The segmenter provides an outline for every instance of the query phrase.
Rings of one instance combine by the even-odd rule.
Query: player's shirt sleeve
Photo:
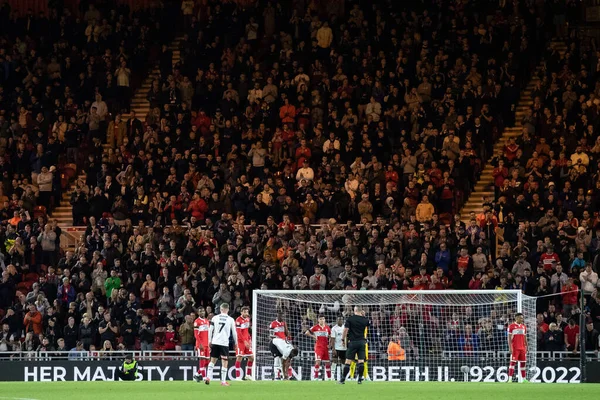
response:
[[[213,342],[212,341],[214,330],[215,329],[215,325],[214,321],[216,317],[213,317],[210,322],[209,330],[208,335],[209,343]]]
[[[234,320],[230,316],[231,330],[231,334],[233,335],[234,343],[237,347],[238,343],[238,340],[237,329],[236,329]]]
[[[194,323],[194,335],[197,343],[198,342],[199,342],[201,338],[201,334],[198,328],[198,324],[195,322]]]
[[[344,325],[344,327],[350,329],[351,327],[351,321],[349,317],[345,322]]]
[[[276,336],[275,333],[274,329],[275,329],[274,325],[274,321],[270,323],[269,328],[269,333],[271,337],[275,337]]]

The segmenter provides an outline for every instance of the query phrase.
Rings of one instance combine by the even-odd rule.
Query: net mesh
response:
[[[418,291],[393,291],[385,292],[359,291],[347,292],[256,291],[253,309],[253,336],[256,358],[256,379],[263,380],[273,379],[273,358],[269,350],[270,338],[269,326],[281,312],[289,330],[289,339],[301,352],[292,362],[294,378],[305,380],[315,378],[314,339],[304,333],[317,323],[318,315],[325,315],[327,326],[334,327],[339,316],[345,318],[352,315],[354,305],[362,305],[371,324],[367,333],[368,347],[368,360],[365,374],[372,381],[460,381],[507,382],[510,357],[508,350],[507,328],[518,311],[524,314],[527,331],[527,378],[535,371],[536,330],[535,298],[531,298],[514,291],[486,291],[468,292],[438,291],[434,292]],[[317,379],[326,379],[325,370],[322,365]],[[335,368],[333,377],[338,379],[342,368]],[[337,355],[332,351],[332,359]]]

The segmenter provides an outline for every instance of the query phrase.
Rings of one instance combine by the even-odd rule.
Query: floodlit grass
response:
[[[429,399],[488,400],[522,399],[526,400],[541,399],[545,400],[570,398],[579,400],[586,399],[597,399],[600,392],[600,384],[549,384],[455,383],[421,382],[414,383],[402,382],[366,382],[360,386],[353,382],[348,382],[344,385],[338,385],[332,382],[231,382],[231,387],[221,387],[218,382],[212,382],[210,386],[193,382],[172,381],[174,382],[52,382],[0,383],[0,399],[76,400],[106,400],[119,399],[136,400],[173,399],[181,400],[190,399],[219,399],[223,400],[270,399],[274,400],[323,399],[374,400],[391,399],[412,399],[425,400]]]

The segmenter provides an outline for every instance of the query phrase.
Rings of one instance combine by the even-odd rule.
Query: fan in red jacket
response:
[[[194,193],[192,200],[189,205],[187,211],[191,213],[192,217],[194,217],[198,220],[204,220],[204,215],[208,210],[208,206],[206,202],[200,197],[198,193]]]
[[[209,129],[211,124],[211,119],[203,110],[198,113],[197,117],[193,120],[193,125],[197,126],[203,136],[205,136],[209,133]]]

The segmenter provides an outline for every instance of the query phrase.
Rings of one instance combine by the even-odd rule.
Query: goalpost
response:
[[[527,378],[535,377],[537,343],[536,300],[517,290],[458,290],[436,291],[432,290],[410,291],[324,291],[254,290],[253,295],[252,320],[253,350],[255,361],[253,374],[256,380],[273,380],[273,358],[269,350],[270,337],[269,326],[281,312],[288,328],[291,343],[298,347],[300,353],[292,362],[293,376],[300,380],[311,380],[315,360],[313,339],[305,335],[305,331],[316,324],[319,315],[325,315],[327,325],[333,328],[338,317],[346,318],[351,315],[355,305],[362,305],[371,324],[368,333],[368,357],[367,370],[371,381],[412,381],[507,382],[510,357],[508,351],[507,328],[518,312],[523,312],[527,329]],[[393,340],[401,350],[390,360],[388,356],[388,346]]]

